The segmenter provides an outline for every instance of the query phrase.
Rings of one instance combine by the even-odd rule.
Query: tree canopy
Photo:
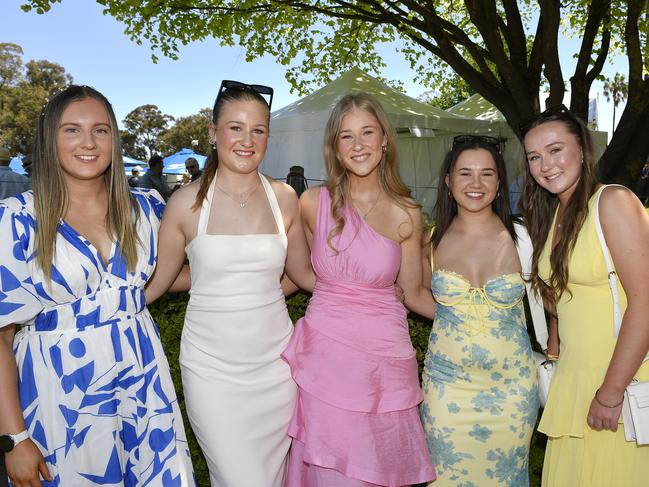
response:
[[[150,104],[146,104],[141,106],[137,107],[127,114],[123,121],[125,129],[121,134],[125,139],[126,147],[131,150],[131,154],[137,157],[141,157],[146,154],[146,159],[162,149],[159,146],[159,138],[166,132],[168,124],[175,119],[173,117],[162,113],[156,105]],[[128,147],[130,143],[133,147]]]
[[[287,79],[301,92],[326,81],[355,65],[380,75],[387,65],[380,54],[381,47],[386,45],[398,50],[416,71],[418,81],[432,87],[442,82],[451,69],[501,111],[514,131],[520,133],[519,126],[540,113],[539,90],[545,82],[549,91],[548,106],[561,105],[567,80],[571,91],[570,110],[583,118],[587,116],[588,94],[593,82],[599,77],[611,51],[624,53],[628,61],[628,102],[610,144],[600,163],[600,171],[606,180],[626,177],[626,169],[636,167],[649,154],[649,60],[647,38],[649,29],[647,0],[576,0],[569,2],[554,0],[441,0],[437,1],[403,0],[266,0],[262,1],[238,0],[98,0],[107,13],[125,24],[127,34],[138,43],[149,41],[156,57],[159,53],[175,58],[180,45],[210,37],[218,38],[224,44],[245,46],[247,62],[269,53],[287,68]],[[572,73],[563,73],[558,50],[561,33],[581,40]],[[28,0],[24,8],[46,13],[52,4],[63,0]]]
[[[22,59],[23,51],[21,47],[15,44],[7,43],[0,43],[0,145],[6,146],[12,153],[28,154],[31,150],[34,136],[39,115],[48,97],[72,82],[72,78],[61,65],[44,60],[31,60],[24,64]]]

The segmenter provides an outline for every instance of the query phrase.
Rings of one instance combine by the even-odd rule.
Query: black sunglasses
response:
[[[453,137],[453,142],[452,149],[461,144],[470,143],[476,141],[480,141],[492,147],[500,154],[502,150],[501,140],[495,137],[484,135],[465,134],[461,134]]]
[[[215,103],[216,105],[224,92],[229,91],[252,91],[260,95],[265,95],[269,97],[268,104],[269,109],[271,108],[272,104],[274,89],[268,86],[255,84],[248,84],[232,80],[223,80],[220,87]]]

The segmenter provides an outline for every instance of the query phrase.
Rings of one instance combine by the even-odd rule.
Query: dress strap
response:
[[[272,210],[278,230],[278,235],[286,235],[285,228],[283,218],[280,207],[275,194],[267,177],[259,173],[260,178],[266,194],[267,198]]]
[[[200,211],[198,224],[197,231],[197,236],[201,235],[206,233],[210,215],[214,192],[215,191],[216,179],[216,171],[211,182],[206,196],[203,200]]]

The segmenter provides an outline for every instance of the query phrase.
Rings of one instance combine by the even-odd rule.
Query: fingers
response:
[[[52,476],[47,467],[45,462],[42,456],[38,464],[38,470],[43,479],[47,480],[48,481],[52,481]],[[39,484],[40,486],[40,481]]]

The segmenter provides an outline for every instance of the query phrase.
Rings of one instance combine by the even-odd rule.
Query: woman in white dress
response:
[[[213,149],[202,177],[177,191],[170,201],[161,223],[158,269],[147,291],[148,300],[154,299],[166,289],[181,269],[186,252],[190,262],[191,288],[181,345],[180,363],[188,416],[208,464],[212,484],[221,487],[279,487],[283,485],[290,439],[286,432],[294,407],[296,391],[288,365],[280,358],[293,330],[279,282],[284,272],[302,288],[312,290],[314,280],[295,193],[289,185],[261,176],[258,169],[266,150],[269,133],[270,104],[262,95],[272,96],[272,88],[224,80],[217,97],[209,130]]]

